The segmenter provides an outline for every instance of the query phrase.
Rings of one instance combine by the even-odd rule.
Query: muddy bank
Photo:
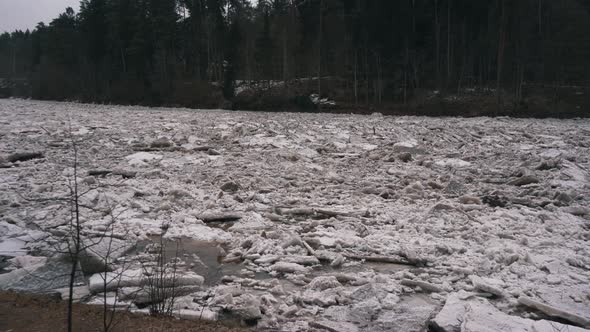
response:
[[[4,331],[24,332],[33,331],[61,331],[66,330],[66,307],[64,303],[53,298],[45,296],[26,294],[20,294],[8,292],[0,292],[0,329]],[[234,327],[228,327],[218,323],[203,321],[180,320],[167,318],[157,318],[144,315],[120,312],[113,317],[113,331],[197,331],[226,332],[244,332],[250,330]],[[98,306],[76,304],[74,308],[74,331],[95,331],[102,330],[103,323],[102,308]]]

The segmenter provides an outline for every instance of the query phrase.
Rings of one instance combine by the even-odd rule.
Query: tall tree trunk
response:
[[[462,60],[460,64],[460,70],[459,75],[457,79],[457,91],[459,94],[461,93],[462,83],[465,74],[465,70],[467,65],[468,59],[468,50],[466,38],[466,24],[464,20],[461,26],[461,30],[462,48],[463,46],[462,55]],[[481,73],[481,68],[480,71]]]
[[[120,52],[123,69],[123,72],[126,73],[127,73],[127,65],[125,55],[123,48],[124,47],[120,47]]]
[[[538,0],[538,31],[540,37],[542,34],[542,0]]]
[[[404,75],[403,84],[403,104],[406,105],[407,103],[407,94],[409,82],[409,66],[410,68],[409,59],[409,40],[407,36],[406,38],[405,57],[403,75]]]
[[[383,90],[383,71],[381,67],[381,55],[378,53],[376,53],[376,59],[375,63],[377,67],[376,69],[377,71],[377,104],[381,104],[382,100]]]
[[[321,85],[321,65],[322,49],[322,45],[323,23],[323,0],[320,0],[319,7],[319,24],[318,47],[318,53],[317,66],[318,86],[318,90],[319,98],[321,99],[322,94]],[[321,110],[321,104],[318,104],[318,106]]]
[[[447,80],[449,84],[450,84],[452,68],[452,60],[451,55],[452,57],[451,46],[451,32],[452,28],[451,21],[451,12],[452,0],[448,0],[447,24]]]
[[[506,41],[506,27],[508,19],[506,4],[506,0],[500,0],[501,10],[501,14],[499,32],[499,39],[497,61],[497,80],[496,84],[497,102],[497,109],[501,111],[503,107],[503,104],[501,88],[502,75],[504,60],[505,47]]]
[[[248,46],[245,52],[246,62],[246,76],[248,80],[253,80],[252,74],[251,63],[251,58],[249,48],[249,46]]]
[[[369,79],[369,70],[368,51],[368,47],[365,43],[364,57],[365,77],[365,82],[366,100],[366,104],[368,107],[370,100]]]
[[[354,54],[354,89],[355,105],[358,105],[358,81],[357,77],[358,65],[358,53],[357,49],[355,49]]]
[[[435,45],[436,49],[435,54],[436,52],[436,57],[435,61],[436,61],[435,67],[436,71],[436,85],[437,89],[440,89],[440,24],[439,17],[438,0],[435,0],[435,40],[436,38]]]
[[[12,76],[15,77],[16,75],[16,48],[17,50],[16,39],[13,43],[12,54],[12,68],[11,73],[12,71]]]
[[[282,47],[283,59],[282,70],[283,68],[282,73],[283,81],[286,82],[288,78],[288,65],[287,44],[288,43],[287,36],[287,32],[286,27],[287,26],[283,27],[283,36],[282,41],[283,39]]]

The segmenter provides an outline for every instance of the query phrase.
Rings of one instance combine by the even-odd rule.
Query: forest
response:
[[[482,1],[460,0],[262,0],[255,2],[247,0],[82,0],[78,14],[70,7],[49,23],[40,23],[31,31],[6,32],[0,36],[0,77],[5,95],[54,100],[75,100],[84,102],[259,110],[305,110],[371,112],[444,115],[583,116],[589,114],[584,110],[590,103],[590,2],[583,0],[498,0]]]

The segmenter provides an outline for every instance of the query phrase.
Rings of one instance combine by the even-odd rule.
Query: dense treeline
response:
[[[495,113],[543,105],[563,106],[564,87],[587,86],[590,79],[590,3],[584,0],[399,0],[262,0],[254,4],[247,0],[83,0],[78,14],[70,8],[48,24],[39,23],[33,31],[6,33],[0,36],[0,77],[27,80],[32,97],[43,99],[77,99],[86,101],[219,107],[263,108],[313,105],[306,96],[318,94],[350,107],[385,107],[389,105],[422,105],[433,99],[439,104],[485,95]],[[565,105],[579,110],[580,99]],[[583,91],[575,90],[572,95],[580,96]]]

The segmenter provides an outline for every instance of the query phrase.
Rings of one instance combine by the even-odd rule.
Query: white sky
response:
[[[71,7],[77,12],[79,8],[79,4],[80,0],[0,0],[0,33],[7,31],[11,32],[17,29],[24,30],[28,29],[32,30],[37,24],[42,21],[48,23],[53,19],[57,17],[60,13],[64,12],[66,7]]]

